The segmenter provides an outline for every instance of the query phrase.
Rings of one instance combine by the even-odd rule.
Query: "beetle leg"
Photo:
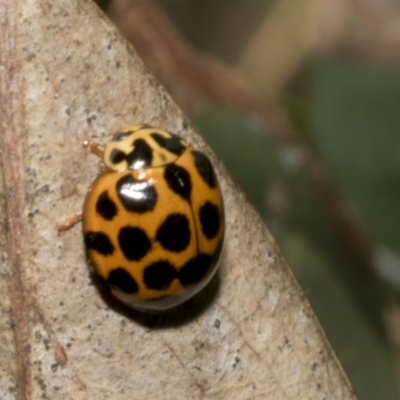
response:
[[[82,214],[76,214],[69,217],[65,218],[63,222],[59,224],[58,223],[57,229],[59,232],[63,232],[70,229],[71,228],[76,224],[82,221]]]

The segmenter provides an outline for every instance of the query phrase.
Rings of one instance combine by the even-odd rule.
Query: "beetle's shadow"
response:
[[[196,295],[182,304],[168,310],[153,312],[144,312],[133,309],[121,302],[112,295],[109,289],[103,281],[94,273],[91,274],[92,281],[97,288],[102,298],[107,305],[115,311],[134,322],[150,329],[166,329],[181,326],[195,319],[199,316],[213,303],[216,298],[220,288],[220,283],[219,270],[208,284]]]

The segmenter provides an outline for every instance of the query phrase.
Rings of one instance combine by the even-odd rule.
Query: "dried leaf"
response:
[[[1,150],[4,180],[2,201],[7,203],[2,222],[2,244],[0,330],[2,357],[0,363],[0,394],[2,399],[132,399],[185,398],[354,399],[351,388],[308,304],[288,269],[273,239],[253,209],[165,91],[146,71],[135,53],[111,24],[90,1],[75,2],[40,0],[23,1],[3,0],[0,10],[1,35],[0,40]],[[88,274],[79,225],[59,236],[56,226],[64,217],[80,211],[86,191],[97,172],[97,161],[81,147],[85,139],[137,122],[151,123],[175,131],[208,153],[216,165],[225,199],[227,222],[226,242],[219,276],[199,296],[173,312],[160,316],[144,316],[122,307],[108,297]]]

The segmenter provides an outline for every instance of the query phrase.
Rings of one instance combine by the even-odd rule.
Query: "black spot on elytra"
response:
[[[179,213],[175,213],[168,216],[157,230],[156,236],[156,240],[160,242],[163,247],[168,250],[174,252],[179,252],[185,250],[189,244],[191,235],[190,232],[189,222],[186,216]]]
[[[152,138],[157,142],[159,146],[178,156],[182,154],[185,150],[186,146],[181,143],[181,139],[177,136],[172,134],[170,138],[167,138],[160,134],[156,132],[152,133],[151,134]]]
[[[118,267],[110,271],[109,275],[106,282],[109,286],[114,287],[125,293],[134,293],[138,291],[139,287],[135,279],[122,267]]]
[[[107,191],[103,191],[99,196],[96,203],[96,212],[104,219],[109,221],[113,219],[116,215],[118,211],[116,206],[114,202],[109,196]]]
[[[143,279],[146,286],[151,289],[160,290],[164,290],[168,289],[171,283],[178,275],[176,269],[167,261],[158,261],[146,267],[143,274]]]
[[[207,274],[211,266],[213,260],[211,256],[206,254],[200,254],[195,257],[191,259],[183,266],[179,272],[179,280],[183,286],[187,286],[199,283]]]
[[[135,179],[131,174],[127,174],[118,180],[116,187],[117,194],[122,204],[128,212],[143,213],[153,210],[157,202],[157,193],[153,185],[148,181],[140,181]]]
[[[101,232],[94,232],[90,231],[85,233],[84,237],[85,243],[87,250],[94,250],[101,254],[105,256],[112,255],[114,251],[114,247],[107,235]]]
[[[194,157],[195,161],[195,166],[199,174],[207,185],[211,188],[217,188],[217,179],[212,165],[210,161],[206,155],[200,151],[194,150],[192,153]]]
[[[170,189],[183,198],[188,201],[190,200],[192,185],[190,175],[187,170],[173,163],[166,165],[164,169],[164,177]]]
[[[148,252],[151,248],[151,243],[145,231],[141,229],[136,227],[127,226],[120,229],[118,236],[118,242],[122,252],[124,254],[125,258],[131,261],[138,261],[144,257]]]
[[[136,139],[133,143],[134,149],[130,153],[126,155],[126,159],[128,164],[128,168],[134,169],[135,163],[140,162],[140,168],[145,168],[150,166],[153,158],[153,153],[152,149],[144,139]]]
[[[219,210],[217,206],[211,202],[207,201],[204,205],[202,205],[199,211],[199,216],[202,230],[207,239],[212,239],[216,237],[219,231],[221,219]]]

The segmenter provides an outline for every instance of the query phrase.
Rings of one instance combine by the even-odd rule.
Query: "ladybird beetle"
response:
[[[181,137],[163,130],[141,125],[126,128],[116,133],[106,146],[103,155],[105,167],[93,183],[86,197],[83,212],[83,225],[84,239],[90,264],[118,299],[134,308],[151,311],[171,308],[187,300],[201,290],[210,280],[216,271],[221,252],[224,235],[224,212],[222,196],[213,167],[206,155],[185,142]]]

